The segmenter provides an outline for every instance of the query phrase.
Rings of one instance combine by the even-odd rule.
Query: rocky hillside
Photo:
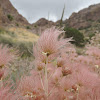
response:
[[[86,8],[82,10],[77,13],[73,13],[70,17],[69,19],[65,20],[65,24],[66,22],[67,24],[68,25],[75,28],[79,29],[83,29],[86,28],[91,27],[92,23],[95,22],[100,22],[100,4],[95,4],[97,5],[92,5],[87,8]]]
[[[32,25],[43,26],[50,25],[50,26],[55,24],[53,23],[55,22],[51,21],[46,20],[48,19],[42,18],[40,19],[35,23]]]
[[[56,25],[55,24],[53,21],[50,21],[44,18],[40,18],[37,22],[33,23],[32,26],[34,33],[37,33],[38,34],[45,30],[45,29]]]
[[[4,26],[11,25],[15,26],[24,25],[30,25],[26,19],[21,15],[17,12],[17,11],[13,6],[9,0],[0,0],[0,22],[3,26],[6,25]]]

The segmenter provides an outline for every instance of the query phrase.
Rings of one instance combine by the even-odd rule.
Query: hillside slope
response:
[[[92,22],[96,21],[94,22],[98,21],[96,22],[100,21],[100,4],[94,4],[96,5],[92,5],[87,8],[84,9],[79,11],[78,13],[73,13],[70,17],[69,19],[65,20],[65,24],[66,23],[70,26],[75,28],[80,29],[86,28],[91,26]]]
[[[13,6],[9,0],[0,0],[0,21],[2,24],[3,25],[7,25],[5,26],[10,25],[14,25],[12,26],[21,25],[30,25],[26,19],[21,15],[18,13],[18,12]]]

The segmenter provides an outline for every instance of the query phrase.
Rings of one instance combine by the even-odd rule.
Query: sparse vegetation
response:
[[[20,24],[16,23],[16,26],[19,27],[19,25]]]
[[[10,21],[13,21],[14,19],[14,17],[12,15],[8,14],[7,16]]]
[[[17,33],[17,29],[12,29],[14,28],[10,29],[8,30],[10,31],[7,31],[3,29],[1,29],[0,34],[0,43],[7,44],[8,44],[9,47],[12,47],[17,48],[22,56],[23,57],[30,57],[32,52],[32,49],[33,45],[32,47],[33,41],[34,43],[37,39],[39,37],[35,35],[26,31],[27,30],[21,29],[19,27],[19,31]],[[36,40],[34,40],[35,37]]]
[[[39,25],[34,25],[35,28],[39,27],[37,26]]]
[[[31,27],[30,26],[26,26],[26,29],[31,29]]]

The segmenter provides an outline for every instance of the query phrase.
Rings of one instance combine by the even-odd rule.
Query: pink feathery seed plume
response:
[[[40,71],[44,69],[45,65],[46,64],[40,61],[41,60],[38,60],[34,61],[34,63],[36,70]]]
[[[2,67],[7,65],[15,59],[15,55],[12,51],[12,48],[8,48],[7,46],[3,46],[1,43],[0,48],[0,68],[2,68]]]
[[[80,100],[99,100],[100,98],[100,82],[95,85],[93,86],[95,87],[90,88],[89,86],[89,88],[82,86],[78,88],[78,94],[77,92],[78,98]]]
[[[24,97],[30,100],[42,100],[42,98],[45,98],[44,93],[44,91],[41,84],[40,78],[38,74],[38,73],[33,70],[31,73],[31,76],[27,76],[22,78],[18,86],[17,91]]]
[[[77,57],[76,60],[76,61],[81,63],[82,64],[88,65],[89,66],[90,64],[91,67],[95,65],[95,63],[94,58],[93,58],[89,56],[85,56],[81,55]]]
[[[61,89],[62,93],[60,94],[64,97],[63,98],[70,100],[74,100],[74,91],[72,91],[72,88],[75,84],[75,80],[71,77],[63,77],[61,81],[60,82]],[[62,98],[61,100],[63,100]],[[75,98],[75,100],[76,100],[76,99]]]
[[[60,67],[56,69],[52,77],[53,80],[56,85],[57,81],[58,83],[60,79],[61,79],[62,75],[62,68]]]
[[[92,66],[96,64],[97,63],[96,59],[91,58],[91,55],[80,56],[78,55],[77,54],[74,48],[68,43],[69,41],[68,39],[66,40],[62,38],[58,38],[63,32],[58,29],[54,29],[56,28],[54,27],[44,31],[41,35],[36,45],[33,47],[34,51],[35,60],[34,61],[35,69],[30,72],[31,75],[29,76],[24,76],[19,83],[17,89],[22,96],[30,100],[67,100],[87,100],[91,99],[87,97],[85,98],[81,96],[83,92],[83,94],[84,96],[92,93],[90,89],[94,89],[95,90],[100,82],[98,74],[92,71],[91,70],[91,62],[95,61],[94,62]],[[95,52],[95,50],[92,51]]]
[[[1,80],[4,74],[4,73],[5,72],[0,70],[0,80]]]
[[[36,45],[33,49],[35,58],[39,58],[43,59],[44,57],[45,56],[41,53],[43,53],[47,54],[48,57],[49,55],[48,60],[51,55],[51,58],[57,57],[58,52],[59,54],[59,49],[61,48],[68,43],[71,39],[67,40],[69,39],[60,39],[58,38],[60,34],[64,32],[65,31],[61,31],[57,29],[54,27],[51,28],[46,30],[41,34],[41,35]]]
[[[77,84],[84,87],[91,88],[95,87],[99,82],[100,84],[100,82],[99,78],[97,74],[90,71],[86,68],[84,66],[83,68],[81,67],[75,70],[77,71],[73,73],[72,76],[77,82],[75,83]]]
[[[0,78],[1,82],[4,78],[6,78],[9,72],[9,69],[7,68],[3,68],[1,69],[0,70]]]
[[[100,88],[98,87],[97,89],[97,87],[93,89],[90,88],[90,89],[85,88],[81,89],[78,95],[79,99],[80,100],[99,100],[100,98]]]
[[[9,69],[8,66],[13,60],[14,62],[15,57],[16,58],[14,53],[12,49],[13,48],[8,48],[6,44],[4,47],[1,43],[0,46],[0,80],[2,81],[2,85],[4,83],[3,80],[6,76],[7,77]]]
[[[8,86],[3,87],[5,86],[0,87],[0,100],[25,100],[25,98],[21,97],[21,95],[16,93],[16,92],[11,89],[11,86],[7,85]]]
[[[63,57],[58,57],[57,60],[57,67],[63,67],[65,63],[65,59],[61,58]]]
[[[97,47],[87,47],[87,49],[86,54],[99,58],[100,58],[100,49]]]

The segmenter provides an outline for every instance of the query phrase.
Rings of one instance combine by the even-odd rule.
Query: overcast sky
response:
[[[11,2],[18,11],[21,14],[31,23],[33,23],[37,21],[38,19],[43,18],[43,17],[48,19],[48,15],[49,17],[49,19],[55,21],[56,21],[61,18],[62,12],[64,5],[64,3],[66,8],[65,10],[64,19],[68,18],[73,12],[76,12],[82,9],[87,7],[92,4],[100,3],[100,0],[10,0]]]

